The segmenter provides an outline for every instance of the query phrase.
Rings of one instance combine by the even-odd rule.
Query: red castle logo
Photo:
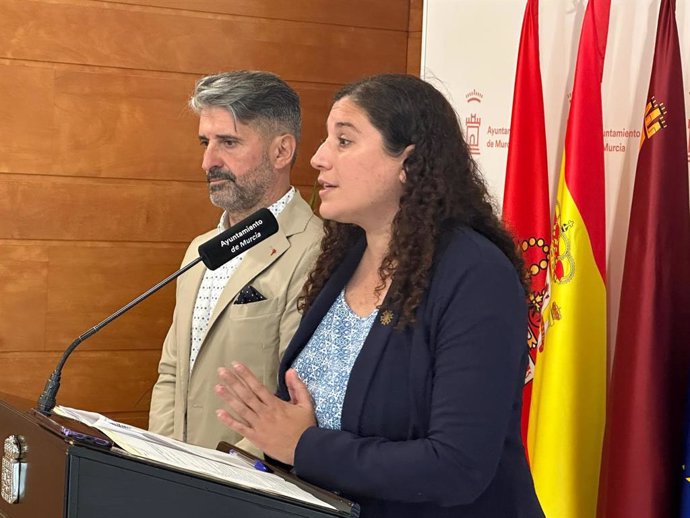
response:
[[[477,113],[471,113],[469,117],[465,118],[465,137],[472,155],[480,155],[479,139],[481,120]],[[475,103],[481,104],[484,95],[475,89],[474,89],[465,95],[466,101],[468,104]]]
[[[467,118],[465,119],[466,125],[466,139],[469,146],[470,152],[474,155],[480,155],[479,140],[479,131],[481,123],[481,119],[476,114],[472,114]]]

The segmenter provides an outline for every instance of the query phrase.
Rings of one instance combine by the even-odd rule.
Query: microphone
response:
[[[65,351],[52,374],[47,381],[43,391],[37,402],[37,411],[48,415],[56,405],[56,396],[60,386],[61,372],[68,358],[79,344],[163,287],[202,261],[209,270],[214,270],[261,242],[278,231],[278,223],[272,213],[264,207],[198,247],[198,257],[151,288],[75,339]]]
[[[225,231],[215,238],[201,244],[198,248],[199,255],[208,269],[214,270],[236,257],[278,231],[278,224],[272,213],[264,207]]]

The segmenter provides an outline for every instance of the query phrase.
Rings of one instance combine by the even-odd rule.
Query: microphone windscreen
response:
[[[211,239],[202,244],[198,248],[199,255],[206,267],[210,270],[214,270],[261,242],[278,231],[278,221],[268,209],[263,208]]]

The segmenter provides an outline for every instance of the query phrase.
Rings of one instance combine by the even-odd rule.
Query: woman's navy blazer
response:
[[[327,489],[337,491],[360,504],[363,518],[411,517],[543,518],[520,437],[521,398],[527,359],[525,294],[513,265],[497,247],[477,232],[464,228],[448,232],[435,258],[431,281],[414,326],[399,332],[380,312],[354,364],[344,398],[340,431],[311,427],[304,432],[295,451],[295,472],[302,478]],[[306,313],[283,358],[280,369],[278,395],[287,401],[285,374],[356,269],[364,249],[363,241],[346,256]]]

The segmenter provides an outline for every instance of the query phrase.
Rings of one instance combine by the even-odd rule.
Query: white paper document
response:
[[[126,424],[114,421],[100,414],[57,405],[52,412],[59,415],[79,421],[102,432],[122,449],[133,456],[225,481],[244,487],[288,497],[329,509],[335,508],[293,484],[272,473],[261,471],[248,459],[233,452],[227,453],[188,444]]]

